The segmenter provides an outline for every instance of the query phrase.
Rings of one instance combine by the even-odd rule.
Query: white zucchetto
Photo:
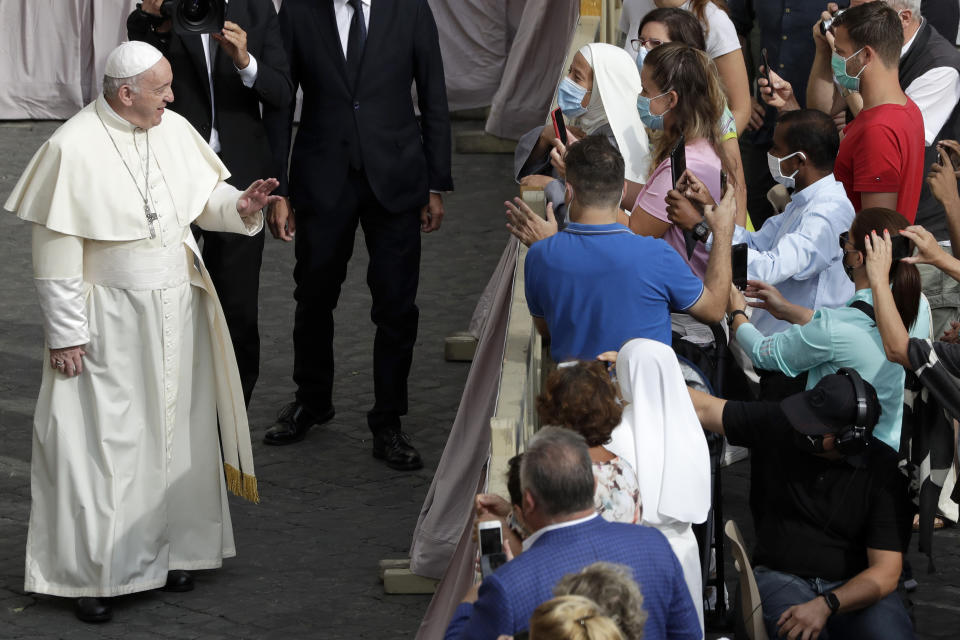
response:
[[[110,53],[106,61],[105,76],[113,78],[130,78],[146,71],[160,61],[163,56],[159,50],[150,44],[139,41],[129,41],[121,44]]]

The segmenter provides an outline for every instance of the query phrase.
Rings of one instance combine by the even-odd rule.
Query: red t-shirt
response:
[[[846,127],[835,164],[835,176],[843,185],[856,212],[862,210],[861,193],[897,193],[897,210],[912,224],[915,220],[922,185],[924,166],[924,125],[921,112],[909,97],[905,105],[885,104],[864,110]]]

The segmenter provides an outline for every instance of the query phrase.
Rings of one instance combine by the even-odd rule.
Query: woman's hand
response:
[[[565,163],[564,159],[567,147],[558,139],[554,139],[552,142],[553,148],[550,153],[550,158],[551,164],[557,172],[561,178],[565,179]],[[568,143],[571,143],[568,137]]]
[[[868,280],[872,288],[889,287],[889,274],[892,263],[892,241],[888,230],[884,230],[883,238],[879,237],[875,231],[871,231],[870,235],[865,237],[866,269]]]
[[[504,203],[507,208],[506,214],[508,219],[507,229],[527,247],[540,240],[550,237],[558,232],[558,224],[554,215],[552,203],[548,203],[546,207],[546,221],[531,210],[529,206],[519,197],[514,199],[514,204],[508,201]]]
[[[910,256],[902,259],[903,262],[914,264],[925,264],[938,265],[942,259],[947,256],[946,252],[942,249],[933,235],[923,227],[918,225],[914,225],[900,231],[900,234],[912,241],[918,250],[918,255]],[[889,234],[885,232],[885,236],[889,238]]]
[[[83,363],[82,358],[86,353],[82,346],[76,346],[59,349],[50,349],[49,354],[51,367],[67,377],[73,377],[83,372]]]
[[[777,319],[787,320],[787,316],[792,305],[786,300],[776,287],[762,281],[748,280],[744,296],[751,299],[747,304],[748,306],[765,310]]]

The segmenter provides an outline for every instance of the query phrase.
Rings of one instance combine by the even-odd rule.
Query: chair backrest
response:
[[[727,520],[724,529],[725,533],[732,543],[732,552],[736,567],[739,573],[739,579],[741,595],[741,617],[747,634],[750,640],[767,640],[768,636],[763,619],[760,595],[739,527],[733,520]]]

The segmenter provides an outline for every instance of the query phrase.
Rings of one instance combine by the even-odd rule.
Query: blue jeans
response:
[[[857,611],[832,615],[819,636],[820,640],[828,640],[879,638],[898,640],[916,637],[911,622],[898,593],[895,591],[871,606]],[[777,623],[782,613],[792,606],[805,603],[824,593],[840,587],[845,581],[832,582],[819,579],[806,579],[758,566],[754,571],[762,603],[764,622],[770,639],[777,638]]]

